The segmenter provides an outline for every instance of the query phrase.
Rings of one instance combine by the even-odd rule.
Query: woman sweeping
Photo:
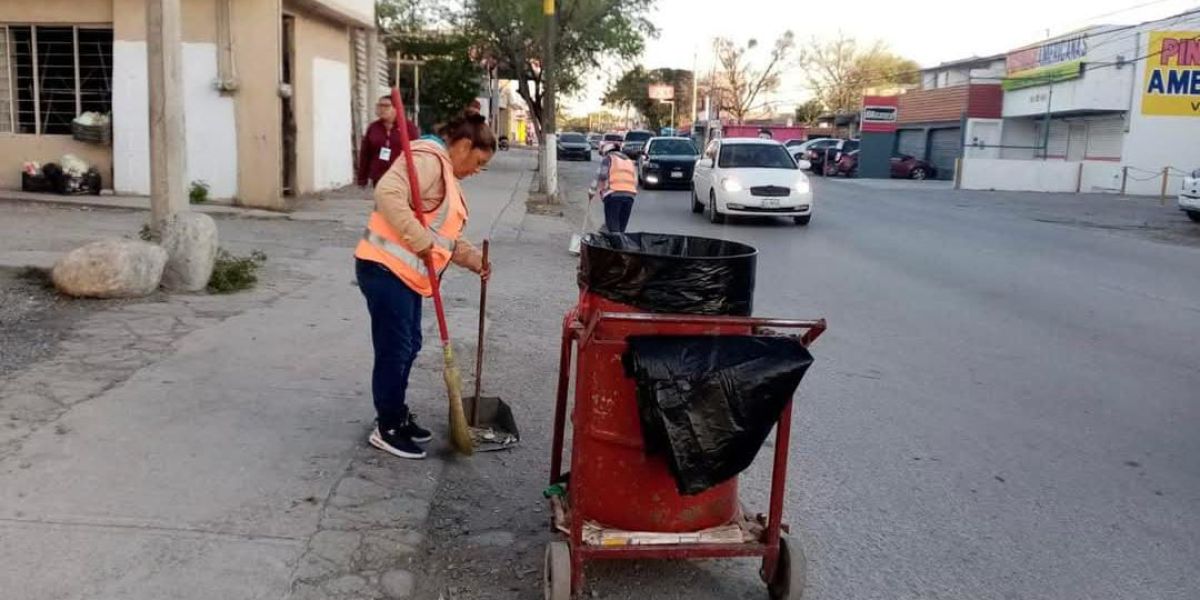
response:
[[[477,174],[496,152],[496,138],[481,115],[461,115],[443,126],[436,136],[427,136],[411,144],[423,207],[429,228],[423,226],[412,208],[409,180],[404,161],[396,161],[378,182],[374,194],[375,206],[366,231],[355,252],[357,280],[370,312],[374,353],[372,389],[378,424],[367,440],[372,445],[399,458],[420,459],[427,455],[420,445],[429,441],[432,433],[418,425],[405,400],[410,372],[421,346],[421,300],[433,293],[424,260],[429,255],[439,273],[452,263],[487,278],[481,252],[462,237],[467,219],[467,206],[459,180]]]

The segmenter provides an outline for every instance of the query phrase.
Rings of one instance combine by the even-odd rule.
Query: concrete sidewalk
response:
[[[86,599],[403,598],[411,593],[415,576],[409,566],[423,539],[422,527],[445,460],[445,400],[432,313],[426,318],[427,342],[410,386],[414,408],[436,432],[431,461],[411,462],[386,458],[363,443],[373,419],[369,388],[371,356],[367,315],[353,278],[351,248],[370,208],[360,194],[303,203],[283,221],[219,221],[224,241],[236,250],[269,247],[269,267],[258,289],[233,296],[183,295],[115,305],[83,319],[60,344],[57,354],[0,380],[0,589],[5,600]],[[523,207],[533,158],[525,153],[501,153],[490,170],[464,184],[471,202],[470,239],[491,236],[499,247],[517,242],[529,229]],[[459,357],[471,357],[478,288],[472,275],[453,271],[445,285]],[[73,237],[64,219],[53,223],[60,233],[41,249],[30,241],[24,252],[59,252],[59,247],[96,238],[85,214]],[[116,215],[112,227],[134,226],[143,215]]]

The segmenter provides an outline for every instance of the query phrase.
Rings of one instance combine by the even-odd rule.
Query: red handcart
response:
[[[790,335],[808,346],[826,330],[825,320],[799,320],[725,316],[701,316],[628,312],[630,307],[584,294],[584,300],[564,318],[550,473],[553,528],[566,535],[566,541],[551,541],[545,554],[544,591],[546,600],[568,600],[584,593],[586,563],[596,560],[623,559],[698,559],[762,557],[762,575],[772,599],[798,599],[803,592],[806,562],[800,546],[788,538],[782,519],[792,412],[791,402],[783,409],[777,424],[768,514],[747,514],[737,500],[736,478],[697,496],[681,497],[676,491],[664,457],[646,455],[641,441],[634,382],[623,374],[620,359],[630,335]],[[569,476],[563,473],[565,428],[573,365],[575,385]]]

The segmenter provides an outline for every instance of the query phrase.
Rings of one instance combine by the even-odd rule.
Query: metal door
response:
[[[929,146],[929,162],[933,164],[937,170],[939,179],[951,179],[955,171],[956,159],[961,156],[961,128],[954,128],[936,129],[931,132]]]
[[[897,147],[898,154],[909,155],[921,159],[925,159],[926,145],[926,131],[921,129],[898,130]]]
[[[1085,122],[1069,122],[1068,139],[1066,157],[1068,161],[1079,161],[1083,160],[1086,154],[1087,140],[1088,136],[1087,125]]]

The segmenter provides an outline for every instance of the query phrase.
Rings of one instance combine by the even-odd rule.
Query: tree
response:
[[[839,34],[834,40],[822,41],[814,37],[805,49],[801,52],[800,63],[810,86],[818,99],[830,110],[841,113],[857,111],[861,103],[861,98],[866,88],[917,83],[919,66],[915,62],[892,53],[883,42],[878,41],[865,48],[861,48],[856,40]]]
[[[759,108],[758,101],[760,97],[777,90],[780,84],[780,75],[788,56],[794,48],[794,33],[787,31],[776,41],[770,51],[765,67],[759,69],[754,66],[754,61],[751,55],[758,46],[757,39],[751,39],[742,47],[726,37],[714,39],[714,50],[718,67],[713,84],[718,89],[721,109],[729,112],[737,122],[741,123],[750,112]]]
[[[649,98],[649,86],[653,84],[664,84],[673,86],[677,120],[690,110],[690,101],[693,73],[689,70],[663,68],[646,71],[641,65],[637,65],[624,73],[607,91],[604,98],[604,103],[611,106],[627,106],[639,112],[645,119],[649,128],[657,130],[665,126],[675,127],[678,123],[669,123],[671,112],[670,104]]]
[[[799,105],[795,109],[795,119],[798,124],[809,124],[815,122],[821,114],[825,112],[825,108],[823,104],[819,99],[813,98]]]
[[[424,61],[420,68],[420,126],[428,131],[434,124],[444,122],[464,109],[478,94],[483,71],[479,63],[471,58],[472,40],[461,28],[440,27],[454,20],[455,14],[442,3],[417,0],[377,0],[377,20],[391,62],[397,54],[405,58]],[[402,90],[412,90],[415,83],[413,69],[403,67],[398,70],[400,78],[396,83]],[[414,100],[409,93],[406,106],[411,106]]]
[[[555,68],[558,94],[566,96],[579,89],[587,77],[605,61],[633,59],[643,51],[645,38],[657,35],[657,31],[647,18],[654,5],[654,0],[557,0],[558,39]],[[540,135],[543,119],[544,84],[541,63],[544,53],[544,19],[541,2],[529,0],[473,0],[468,8],[477,51],[495,61],[499,70],[508,78],[517,80],[517,92],[529,108],[535,128]]]

